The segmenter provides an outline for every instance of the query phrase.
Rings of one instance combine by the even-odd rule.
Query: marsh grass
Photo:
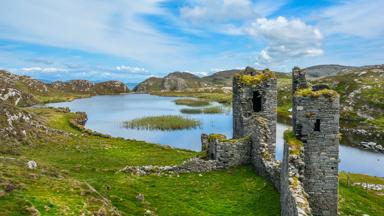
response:
[[[215,114],[224,113],[224,109],[223,108],[219,106],[214,106],[216,107],[210,107],[199,109],[189,109],[191,108],[180,109],[181,113],[188,114]]]
[[[209,101],[197,99],[188,99],[182,98],[184,99],[177,99],[174,101],[176,105],[184,105],[192,107],[201,107],[210,105]]]
[[[163,116],[152,116],[135,119],[128,121],[127,121],[123,123],[124,127],[133,129],[154,130],[160,130],[164,131],[171,130],[175,130],[195,128],[199,126],[200,126],[201,122],[200,121],[176,115],[165,115]]]

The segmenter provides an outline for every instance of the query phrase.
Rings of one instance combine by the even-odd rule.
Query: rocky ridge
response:
[[[66,82],[59,81],[51,83],[44,83],[38,80],[36,80],[28,76],[19,76],[3,70],[0,70],[0,101],[7,102],[17,106],[28,106],[40,103],[55,101],[63,101],[80,97],[87,97],[95,95],[116,94],[125,93],[129,92],[128,87],[123,83],[119,81],[109,81],[98,83],[96,84],[86,80],[74,80]]]

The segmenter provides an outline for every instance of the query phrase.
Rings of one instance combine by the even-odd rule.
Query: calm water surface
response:
[[[68,107],[73,111],[80,111],[87,112],[88,116],[86,127],[96,131],[114,136],[147,141],[147,142],[156,143],[197,151],[201,150],[200,137],[201,133],[219,133],[224,134],[228,137],[232,137],[232,113],[229,108],[225,108],[226,112],[222,114],[198,114],[190,115],[181,113],[180,110],[186,106],[175,105],[174,101],[176,97],[162,97],[143,94],[125,94],[127,95],[105,96],[98,96],[90,98],[75,100],[71,102],[57,103],[49,104],[49,106],[58,107]],[[384,177],[384,154],[370,152],[347,146],[340,145],[340,170],[357,173],[361,173]],[[151,131],[131,129],[124,128],[121,122],[146,116],[156,116],[158,115],[181,115],[200,120],[202,124],[199,128],[185,130],[171,131],[161,131],[155,130]],[[277,146],[276,155],[277,159],[281,159],[283,154],[283,133],[289,126],[282,124],[277,124]]]

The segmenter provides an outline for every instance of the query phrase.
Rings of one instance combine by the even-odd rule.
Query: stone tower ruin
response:
[[[300,76],[294,76],[297,71],[293,70],[293,130],[296,138],[303,142],[304,146],[304,161],[305,165],[303,182],[305,192],[309,195],[308,198],[313,215],[337,215],[338,201],[338,174],[339,152],[339,95],[325,86],[312,86],[312,88],[307,88],[309,84],[304,84]],[[298,69],[299,74],[303,72]],[[295,86],[295,82],[300,84]]]
[[[267,178],[281,194],[281,215],[286,216],[307,215],[336,216],[338,204],[339,121],[339,95],[325,85],[309,87],[305,77],[305,73],[296,66],[292,71],[292,92],[293,96],[292,119],[293,129],[285,132],[284,157],[282,162],[275,159],[276,144],[277,100],[277,80],[274,74],[267,69],[260,71],[248,67],[233,77],[233,139],[228,139],[223,135],[218,134],[202,135],[202,149],[207,152],[209,160],[215,160],[219,167],[225,168],[245,164],[252,164],[258,174]]]

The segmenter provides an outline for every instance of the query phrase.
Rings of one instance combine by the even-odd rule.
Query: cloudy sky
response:
[[[288,71],[295,65],[303,67],[319,64],[367,65],[384,63],[384,0],[273,0],[136,0],[2,0],[0,4],[0,68],[46,80],[89,79],[95,81],[115,79],[131,82],[141,81],[151,76],[162,76],[173,71],[187,71],[200,75],[210,74],[219,70],[241,68],[248,65],[259,68],[268,68],[280,71]]]

